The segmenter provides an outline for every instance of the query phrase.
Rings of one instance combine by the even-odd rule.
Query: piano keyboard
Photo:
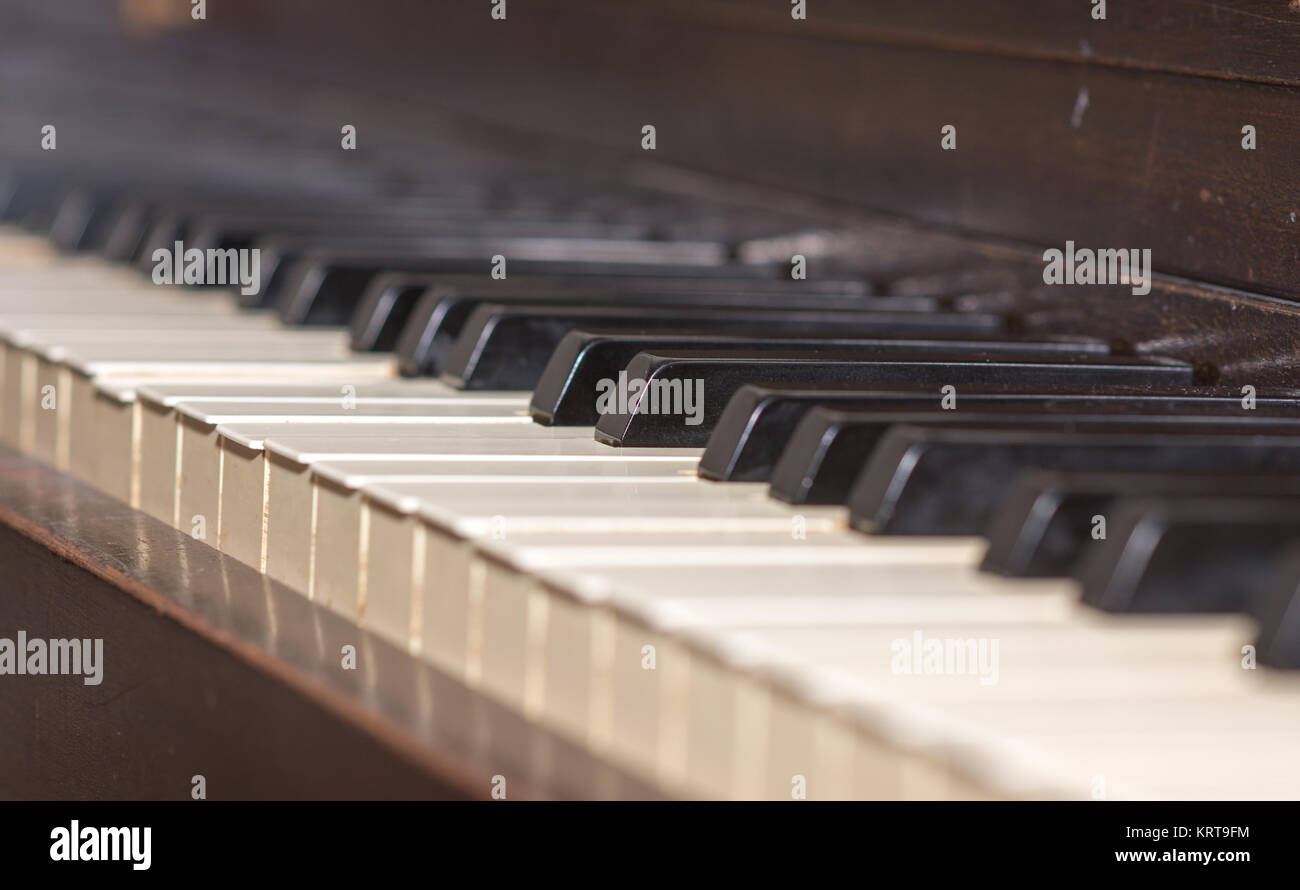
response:
[[[1299,739],[1294,560],[1287,560],[1300,447],[1296,402],[1262,395],[1252,412],[1182,360],[1127,355],[1093,339],[1009,334],[1000,315],[956,308],[951,293],[1000,275],[1024,282],[1024,267],[970,256],[952,270],[873,281],[860,262],[829,263],[807,281],[784,280],[786,265],[731,262],[761,251],[687,239],[703,231],[769,237],[798,222],[773,216],[672,229],[702,207],[678,200],[590,223],[576,210],[555,227],[540,202],[484,219],[450,189],[389,212],[372,207],[347,224],[320,223],[321,206],[108,199],[81,192],[56,198],[49,240],[9,227],[0,238],[0,439],[215,547],[676,796],[710,798],[915,799],[1296,797],[1300,781],[1283,769]],[[194,246],[265,245],[268,274],[259,293],[153,284],[147,257],[184,236]],[[604,381],[652,380],[679,399],[677,414],[598,398]],[[511,263],[505,281],[488,275],[498,252]],[[681,400],[700,382],[696,415]]]

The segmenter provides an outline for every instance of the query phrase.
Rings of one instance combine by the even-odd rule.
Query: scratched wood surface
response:
[[[1300,91],[1293,87],[988,52],[954,52],[938,47],[876,44],[710,24],[645,19],[633,29],[579,12],[521,13],[509,34],[492,39],[488,21],[473,26],[488,47],[485,84],[468,91],[464,107],[533,129],[610,147],[632,144],[646,121],[658,127],[657,160],[973,232],[989,233],[1047,247],[1065,243],[1150,248],[1161,271],[1280,294],[1300,296]],[[957,151],[941,151],[940,130],[946,123],[957,127]],[[1257,149],[1242,149],[1242,126],[1256,127]],[[565,48],[527,36],[546,32]],[[455,77],[449,64],[430,83]]]
[[[0,448],[0,636],[13,640],[21,629],[32,639],[104,639],[103,682],[90,687],[74,676],[0,676],[0,799],[188,799],[195,774],[205,776],[207,799],[490,799],[494,776],[504,776],[507,798],[655,798],[658,792],[512,713],[253,570],[44,465]],[[357,668],[342,669],[342,646],[357,647]]]
[[[796,36],[806,32],[838,41],[932,47],[959,53],[982,53],[1265,82],[1300,85],[1300,54],[1294,49],[1300,36],[1300,4],[1287,0],[1147,0],[1139,3],[1106,1],[1104,18],[1097,18],[1098,0],[999,0],[995,3],[957,0],[808,0],[805,19],[797,21],[791,16],[791,3],[744,0],[658,0],[639,5],[657,16],[714,21],[736,27],[763,28]],[[554,5],[578,6],[583,0],[550,0]]]
[[[390,2],[380,6],[284,0],[151,39],[113,35],[113,11],[77,0],[55,5],[9,0],[25,10],[17,50],[46,40],[78,43],[86,73],[124,42],[136,77],[190,78],[196,97],[228,103],[280,101],[288,125],[334,134],[343,114],[369,139],[418,166],[434,156],[441,125],[429,111],[441,108],[496,127],[523,150],[602,152],[627,164],[626,176],[663,174],[663,163],[849,208],[878,211],[1039,245],[1150,248],[1160,271],[1300,298],[1300,12],[1290,0],[1111,2],[1106,23],[1090,20],[1088,2],[1011,0],[999,3],[815,0],[806,23],[790,21],[786,3],[511,0],[506,22],[492,21],[488,4]],[[301,84],[301,100],[268,97],[270,82]],[[658,127],[658,150],[639,150],[641,126]],[[940,127],[957,127],[957,151],[940,150]],[[1257,149],[1242,149],[1242,126],[1256,127]]]

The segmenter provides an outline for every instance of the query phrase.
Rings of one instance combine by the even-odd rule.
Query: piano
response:
[[[1300,349],[1300,9],[1284,2],[1025,3],[504,0],[381,3],[3,0],[0,49],[0,650],[0,796],[11,798],[343,798],[844,800],[1257,799],[1300,796],[1300,397],[1295,368]]]

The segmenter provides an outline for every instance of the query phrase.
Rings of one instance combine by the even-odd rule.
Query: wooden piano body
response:
[[[120,122],[81,96],[88,83],[128,106],[133,89],[148,98],[160,82],[219,118],[320,135],[308,141],[332,147],[343,123],[356,126],[359,159],[415,178],[462,134],[502,156],[603,170],[611,178],[679,194],[723,194],[742,204],[824,218],[824,229],[857,232],[848,245],[813,238],[813,258],[894,279],[919,273],[908,239],[1037,264],[1044,249],[1066,245],[1150,248],[1158,276],[1146,297],[1122,285],[975,294],[964,308],[1001,312],[1025,335],[1083,335],[1111,343],[1120,354],[1169,356],[1196,364],[1200,382],[1292,395],[1300,329],[1300,6],[1280,0],[1115,4],[1098,20],[1095,3],[809,0],[803,19],[785,1],[509,0],[503,20],[482,2],[305,2],[213,4],[198,22],[180,4],[8,1],[0,5],[0,149],[28,157],[48,116],[59,122],[58,161],[69,169],[111,170],[121,157]],[[213,797],[491,797],[498,776],[510,776],[510,797],[653,797],[669,793],[633,771],[519,715],[242,563],[26,455],[0,455],[0,626],[50,637],[109,637],[115,665],[101,686],[0,682],[0,797],[185,798],[201,773]],[[203,153],[213,133],[161,127],[151,134],[180,156]],[[356,647],[357,670],[337,670],[346,646]],[[749,249],[781,252],[784,242],[758,240]],[[644,126],[655,127],[655,150],[642,149]]]

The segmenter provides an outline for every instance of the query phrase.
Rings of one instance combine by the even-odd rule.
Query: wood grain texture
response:
[[[551,16],[518,23],[485,65],[489,75],[465,110],[497,113],[526,128],[570,136],[608,147],[633,144],[644,122],[658,128],[657,160],[960,229],[1056,247],[1071,239],[1081,245],[1150,248],[1161,271],[1292,296],[1300,296],[1300,92],[1292,88],[915,48],[859,46],[853,43],[649,22],[596,35],[590,17],[575,15],[559,24]],[[940,127],[957,127],[958,150],[940,150]],[[1258,149],[1242,150],[1241,127],[1257,127]]]
[[[236,561],[48,467],[5,450],[0,455],[0,635],[12,639],[23,629],[30,638],[103,638],[104,682],[96,687],[69,676],[0,676],[0,798],[87,799],[189,799],[193,775],[205,775],[208,799],[489,799],[493,775],[505,776],[508,799],[550,798],[657,797],[656,791],[464,687],[457,682]],[[357,646],[357,670],[342,670],[340,654],[344,644]]]
[[[622,159],[622,177],[667,180],[666,171],[691,170],[840,208],[880,212],[1038,245],[1149,248],[1160,271],[1294,298],[1300,296],[1300,91],[1281,66],[1297,64],[1290,5],[1241,2],[1204,6],[1187,0],[1111,5],[1114,65],[1067,54],[1077,31],[1062,24],[1065,0],[1048,2],[1033,16],[1026,0],[994,4],[922,3],[813,0],[810,14],[819,21],[853,13],[854,27],[754,26],[753,16],[787,15],[784,2],[745,4],[743,15],[719,0],[696,4],[598,3],[587,0],[513,0],[507,22],[492,21],[488,4],[391,2],[376,10],[345,3],[284,0],[266,8],[256,27],[197,28],[136,47],[114,65],[139,77],[190,78],[195,96],[233,106],[268,101],[268,86],[298,85],[302,101],[277,93],[294,128],[333,134],[343,116],[408,164],[433,164],[443,121],[430,108],[496,127],[525,154],[546,148],[588,166],[598,156]],[[1215,67],[1203,60],[1161,61],[1171,47],[1191,56],[1221,54],[1227,59],[1208,77],[1184,72]],[[658,127],[658,151],[639,151],[641,126]],[[957,126],[958,150],[940,150],[940,127]],[[891,40],[854,37],[858,27],[913,36]],[[1258,149],[1242,150],[1244,125],[1257,128]],[[1012,52],[994,40],[1038,47],[1038,52]],[[1271,62],[1249,67],[1251,51]],[[97,63],[87,55],[84,74],[92,77]]]
[[[1031,57],[912,44],[867,44],[833,33],[737,27],[726,20],[681,19],[626,4],[554,8],[516,2],[504,24],[465,8],[421,20],[419,14],[353,23],[346,14],[298,18],[296,40],[288,18],[267,23],[264,47],[279,47],[276,64],[362,84],[393,98],[415,99],[506,127],[637,161],[685,168],[833,203],[1036,244],[1150,248],[1159,271],[1297,298],[1300,289],[1300,88],[1240,80],[1185,76],[1142,67],[1081,64],[1047,54]],[[1251,44],[1250,27],[1238,23],[1212,39],[1171,29],[1171,42],[1184,47]],[[1023,16],[1023,4],[997,4],[990,21],[1013,24],[1011,34],[1058,18]],[[909,12],[913,29],[959,27],[963,16],[926,18]],[[639,150],[640,128],[654,122],[660,147],[652,156]],[[419,143],[417,121],[386,124],[376,119],[377,128],[400,126],[397,137]],[[940,127],[957,126],[958,150],[940,150]],[[1293,38],[1266,51],[1296,63]],[[1242,149],[1242,126],[1257,129],[1258,148]]]
[[[1000,0],[994,4],[955,0],[807,0],[805,20],[794,20],[789,3],[776,0],[643,0],[637,4],[617,3],[623,15],[631,4],[655,17],[781,32],[792,37],[811,36],[865,44],[925,47],[964,53],[978,53],[1294,85],[1300,85],[1300,55],[1294,50],[1300,35],[1300,6],[1287,0],[1147,0],[1139,3],[1107,2],[1105,20],[1094,19],[1091,0]],[[593,4],[586,0],[531,0],[555,8],[584,9],[590,14],[609,14],[615,4]]]

